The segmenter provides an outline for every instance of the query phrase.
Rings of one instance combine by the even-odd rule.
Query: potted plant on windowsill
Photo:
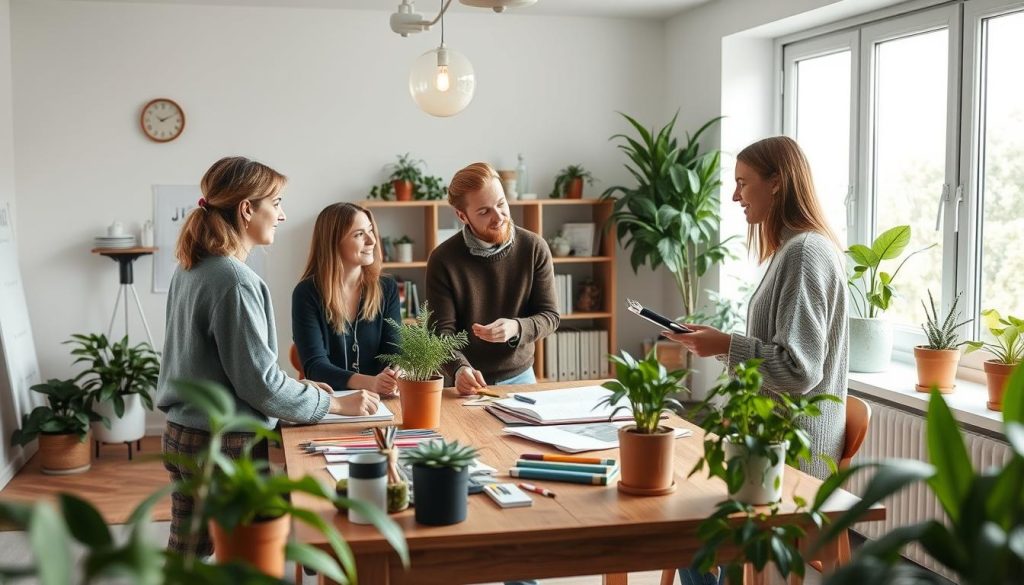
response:
[[[996,309],[989,309],[982,311],[985,326],[996,342],[991,344],[983,341],[967,341],[967,354],[984,348],[993,355],[993,359],[985,361],[983,365],[986,375],[989,397],[987,408],[994,411],[1002,411],[1003,397],[1011,371],[1024,359],[1024,320],[1009,315],[1004,319]]]
[[[111,345],[104,334],[81,335],[75,333],[66,343],[75,346],[71,353],[77,357],[74,363],[86,362],[89,367],[74,379],[80,382],[85,379],[83,387],[88,391],[98,413],[109,421],[109,428],[100,423],[93,423],[92,428],[96,440],[106,443],[116,443],[137,441],[145,435],[145,411],[153,409],[152,393],[155,389],[159,372],[158,356],[147,342],[129,346],[127,336]]]
[[[468,477],[469,469],[478,453],[472,446],[462,446],[456,441],[450,443],[442,439],[425,442],[402,453],[402,459],[412,467],[414,495],[415,499],[415,518],[418,523],[437,526],[455,524],[465,520],[467,511]]]
[[[569,165],[561,170],[555,177],[554,185],[549,197],[553,199],[561,198],[578,199],[582,199],[583,186],[583,182],[586,181],[588,185],[593,185],[594,179],[591,173],[585,169],[582,165]]]
[[[669,371],[657,360],[653,351],[639,362],[624,350],[621,356],[608,356],[615,367],[616,379],[601,385],[613,393],[596,406],[615,406],[624,398],[628,399],[635,423],[618,430],[621,476],[618,486],[619,491],[633,495],[650,496],[670,493],[676,489],[674,478],[674,457],[675,429],[661,425],[660,419],[664,412],[682,413],[683,407],[674,396],[681,390],[679,383],[688,375],[686,370]],[[627,406],[619,405],[614,409],[610,419]]]
[[[350,551],[337,529],[317,512],[295,506],[289,495],[300,492],[333,503],[335,507],[355,509],[379,530],[407,565],[407,552],[400,528],[381,510],[369,503],[338,497],[310,475],[296,480],[285,475],[269,473],[269,461],[253,458],[252,449],[259,440],[280,441],[280,436],[252,417],[238,414],[228,391],[216,383],[176,380],[171,382],[184,399],[206,414],[209,420],[210,442],[196,459],[175,458],[175,463],[191,469],[190,478],[175,487],[196,499],[193,517],[189,521],[189,534],[195,536],[199,523],[208,522],[218,564],[242,561],[269,575],[279,578],[283,577],[286,557],[307,564],[309,556],[319,556],[311,546],[287,542],[292,519],[302,522],[324,534],[336,558],[341,560],[343,569],[332,559],[320,559],[324,575],[337,582],[351,582],[355,570]],[[224,434],[229,433],[252,433],[252,438],[245,443],[240,457],[232,459],[223,456],[221,450]]]
[[[914,347],[914,353],[919,379],[916,389],[920,392],[930,392],[933,386],[943,393],[951,393],[954,389],[957,368],[960,356],[959,346],[964,344],[959,342],[957,329],[974,319],[956,323],[959,316],[957,308],[961,293],[957,294],[946,317],[940,321],[933,298],[929,289],[928,293],[930,308],[922,302],[927,321],[921,326],[928,339],[928,344]]]
[[[50,379],[46,383],[33,385],[30,389],[47,396],[48,406],[38,406],[29,413],[22,416],[21,428],[14,430],[10,444],[24,446],[39,437],[39,454],[41,462],[41,470],[44,474],[63,475],[86,472],[91,466],[91,450],[88,442],[91,421],[101,421],[109,425],[105,418],[93,411],[88,391],[82,388],[73,380]]]
[[[701,426],[709,435],[704,442],[704,456],[691,470],[690,475],[700,472],[706,464],[709,475],[725,480],[731,498],[749,505],[771,504],[780,500],[785,465],[798,465],[800,460],[811,461],[810,438],[797,423],[798,418],[820,416],[819,402],[828,401],[840,402],[838,397],[828,394],[793,399],[783,394],[768,396],[761,393],[762,377],[758,370],[761,360],[753,359],[735,366],[732,375],[724,374],[720,382],[697,407],[693,414]]]
[[[386,354],[378,356],[380,360],[402,371],[398,386],[402,410],[402,429],[416,428],[431,429],[440,427],[440,410],[443,382],[441,371],[444,364],[453,358],[454,353],[468,345],[468,335],[464,330],[454,335],[439,335],[434,333],[428,324],[432,313],[424,302],[414,323],[399,323],[386,318],[388,325],[396,329],[399,338],[397,354]]]
[[[857,243],[845,251],[855,264],[848,280],[852,303],[856,309],[858,316],[850,315],[849,320],[850,351],[849,356],[849,370],[857,372],[880,372],[887,368],[891,358],[892,348],[892,323],[881,318],[881,314],[888,309],[896,293],[893,282],[905,263],[913,256],[932,248],[933,244],[907,255],[892,274],[881,270],[882,261],[898,259],[909,243],[911,235],[910,225],[900,225],[885,231],[874,240],[870,247]]]

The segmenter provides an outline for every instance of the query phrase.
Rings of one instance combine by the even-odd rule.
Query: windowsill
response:
[[[878,373],[849,373],[849,388],[859,393],[884,400],[920,413],[924,416],[927,411],[930,394],[916,391],[917,377],[915,364],[896,361],[894,358],[888,370]],[[1003,437],[1003,420],[1002,413],[986,409],[988,395],[986,385],[958,377],[954,393],[943,395],[955,418],[964,425]]]

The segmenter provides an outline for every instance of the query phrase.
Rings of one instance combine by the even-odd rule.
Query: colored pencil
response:
[[[595,464],[600,465],[615,465],[617,460],[600,458],[565,455],[541,454],[528,453],[519,455],[519,458],[524,460],[543,461],[548,461],[570,463]]]

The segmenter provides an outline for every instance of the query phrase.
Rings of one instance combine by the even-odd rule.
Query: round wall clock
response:
[[[185,126],[185,116],[181,107],[175,101],[165,98],[158,98],[150,101],[143,107],[140,119],[140,126],[147,137],[156,142],[168,142],[180,136]]]

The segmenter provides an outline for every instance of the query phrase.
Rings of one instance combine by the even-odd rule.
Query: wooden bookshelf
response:
[[[597,255],[589,257],[565,257],[553,258],[555,271],[590,269],[590,275],[602,291],[602,310],[594,312],[572,312],[561,315],[563,326],[576,327],[590,321],[596,328],[608,331],[607,353],[616,354],[616,264],[615,260],[616,244],[614,236],[601,230],[612,214],[614,201],[609,200],[587,199],[539,199],[509,201],[513,214],[521,213],[521,218],[517,218],[517,225],[544,237],[553,235],[563,222],[555,215],[570,213],[584,216],[583,221],[594,222],[598,238]],[[418,210],[422,213],[424,241],[417,244],[419,254],[413,257],[427,258],[436,246],[440,212],[449,205],[444,200],[424,201],[394,201],[366,200],[359,204],[370,209],[379,217],[401,210],[411,211]],[[534,369],[538,380],[549,379],[544,367],[544,339],[536,343]],[[425,259],[411,262],[384,262],[384,270],[425,270],[427,263]],[[573,301],[577,297],[574,290]],[[575,218],[569,221],[582,221]]]

